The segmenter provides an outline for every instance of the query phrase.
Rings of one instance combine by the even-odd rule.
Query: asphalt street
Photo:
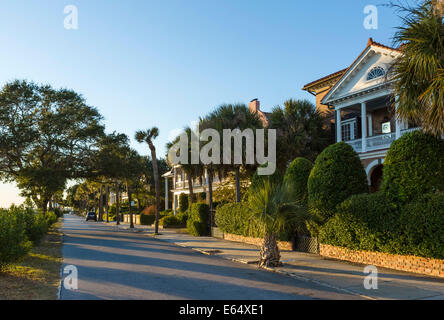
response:
[[[77,289],[65,288],[62,281],[60,300],[85,300],[110,299],[129,300],[133,299],[148,300],[180,299],[201,300],[278,300],[313,299],[358,299],[359,297],[317,284],[258,269],[253,265],[247,265],[212,256],[207,256],[192,250],[148,237],[146,234],[134,233],[118,230],[112,225],[86,221],[78,216],[65,215],[63,226],[63,254],[62,277],[71,277],[71,271],[63,273],[66,266],[76,266],[78,281]]]

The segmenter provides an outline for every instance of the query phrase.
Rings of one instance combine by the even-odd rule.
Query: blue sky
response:
[[[51,84],[55,87],[68,87],[84,95],[90,105],[96,106],[104,116],[107,132],[118,131],[133,137],[136,130],[159,126],[160,136],[156,144],[162,156],[165,152],[165,144],[173,133],[223,103],[247,103],[254,98],[260,98],[263,110],[268,111],[290,98],[309,99],[314,102],[314,97],[300,89],[304,84],[323,76],[349,66],[365,46],[369,37],[388,45],[399,21],[391,8],[378,7],[379,25],[377,30],[366,30],[363,26],[365,5],[382,5],[387,0],[339,0],[335,1],[259,0],[190,0],[186,1],[116,0],[0,0],[0,86],[16,78]],[[74,5],[78,8],[79,30],[66,30],[63,23],[66,16],[63,11],[66,5]],[[0,206],[7,206],[12,202],[21,203],[16,190],[12,185],[2,184],[0,188]],[[136,144],[133,139],[132,145],[142,154],[148,154],[147,146]]]

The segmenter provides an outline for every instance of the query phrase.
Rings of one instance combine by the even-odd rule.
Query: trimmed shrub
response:
[[[338,209],[338,213],[325,224],[321,229],[319,236],[320,243],[342,247],[354,250],[373,251],[395,254],[420,256],[428,258],[444,259],[444,209],[442,205],[444,201],[444,193],[428,194],[409,204],[400,208],[392,199],[382,192],[374,194],[354,196],[344,202]]]
[[[407,134],[394,142],[389,149],[384,165],[383,176],[383,180],[381,189],[392,196],[397,198],[402,202],[407,202],[417,197],[430,192],[444,191],[444,141],[419,131],[415,131]]]
[[[256,222],[251,218],[251,214],[249,208],[248,203],[242,202],[240,203],[232,203],[226,204],[217,208],[215,216],[215,221],[217,225],[224,233],[253,237],[263,237],[262,228],[259,228]]]
[[[391,245],[392,239],[396,238],[396,231],[398,224],[399,214],[396,208],[385,194],[380,192],[373,194],[364,194],[352,196],[341,204],[338,209],[338,213],[325,224],[321,229],[319,235],[319,239],[320,243],[343,247],[355,250],[374,251],[387,251]]]
[[[20,216],[6,210],[0,210],[0,271],[6,266],[11,263],[18,261],[28,253],[32,246],[31,242],[27,239],[26,232],[26,227],[24,221]]]
[[[152,205],[150,206],[145,208],[141,213],[143,216],[143,214],[146,215],[155,215],[156,213],[156,205]]]
[[[155,215],[140,214],[140,221],[141,225],[145,225],[150,226],[154,224],[155,220]]]
[[[179,212],[186,212],[188,210],[189,206],[189,196],[187,194],[183,193],[179,195]]]
[[[192,205],[189,211],[189,214],[187,222],[187,229],[189,233],[195,236],[205,236],[209,234],[209,205],[202,203],[197,203]]]
[[[163,217],[159,222],[161,226],[166,227],[186,227],[187,224],[188,214],[189,213],[185,212],[177,215],[176,216],[170,215]]]
[[[340,142],[326,148],[318,157],[308,179],[308,202],[310,213],[313,214],[321,225],[335,214],[337,206],[352,195],[366,193],[369,191],[367,177],[358,155],[351,146],[344,142]]]
[[[405,254],[409,254],[426,257],[444,259],[444,192],[434,194],[427,194],[401,209],[400,229],[401,233],[404,237],[399,237],[399,243],[398,247],[401,248],[400,253]]]
[[[284,177],[284,182],[288,184],[291,189],[292,194],[297,201],[304,204],[307,202],[308,196],[308,186],[307,188],[308,181],[313,165],[308,159],[302,158],[296,158],[290,165],[287,170]]]

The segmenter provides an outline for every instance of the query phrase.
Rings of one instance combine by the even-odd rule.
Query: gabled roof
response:
[[[368,54],[369,48],[373,47],[377,47],[392,51],[394,51],[400,53],[402,52],[402,46],[398,48],[393,48],[379,43],[374,41],[371,37],[368,41],[366,47],[350,66],[349,68],[345,69],[345,70],[342,75],[338,80],[335,85],[331,88],[322,101],[323,104],[326,104],[326,102],[337,88],[341,85],[344,79],[349,75],[351,70],[353,70],[356,65],[367,52]]]
[[[343,75],[347,70],[347,68],[328,75],[317,80],[311,82],[305,85],[301,90],[308,91],[314,86],[318,85],[322,83]]]

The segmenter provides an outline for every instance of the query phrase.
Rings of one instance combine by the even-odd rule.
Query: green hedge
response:
[[[226,204],[217,208],[215,218],[216,225],[225,233],[238,235],[248,237],[263,238],[263,227],[260,223],[253,219],[249,209],[248,202],[242,202],[240,203],[232,203]],[[278,239],[281,241],[291,241],[295,231],[295,226],[289,222],[284,230],[278,234]]]
[[[25,225],[25,233],[28,239],[34,243],[34,244],[38,244],[43,237],[47,232],[50,225],[48,223],[47,217],[42,214],[38,214],[34,213],[32,209],[27,209],[23,210],[16,208],[11,208],[9,211],[22,219]]]
[[[187,224],[187,229],[190,234],[197,236],[205,236],[209,235],[209,205],[202,203],[196,203],[191,206],[188,217]]]
[[[288,184],[291,189],[294,199],[303,204],[307,204],[308,194],[308,186],[307,188],[308,181],[313,165],[308,159],[302,158],[296,158],[290,165],[287,169],[284,178],[284,182]]]
[[[382,191],[375,194],[354,196],[344,202],[339,208],[337,214],[322,227],[319,236],[320,243],[342,247],[355,250],[373,251],[404,255],[412,255],[443,259],[444,255],[444,193],[428,194],[409,204],[401,207]]]
[[[402,202],[406,202],[413,200],[417,197],[430,192],[444,191],[444,141],[419,131],[415,131],[407,134],[397,140],[391,145],[384,164],[382,190],[387,193],[397,198]]]
[[[250,211],[247,203],[243,202],[239,203],[231,203],[221,206],[216,209],[215,220],[217,226],[225,233],[239,235],[243,236],[262,237],[264,233],[260,231],[260,228],[256,228],[251,217]]]
[[[186,212],[188,210],[189,206],[189,196],[187,194],[183,193],[179,195],[179,212]]]
[[[180,213],[176,216],[170,215],[163,217],[159,222],[161,226],[166,227],[185,227],[187,224],[188,214],[189,213],[185,212],[184,213]]]
[[[30,250],[33,244],[29,240],[26,234],[26,223],[22,216],[18,215],[12,210],[0,210],[0,271],[9,264],[18,261],[26,255]]]
[[[149,215],[143,214],[141,215],[140,216],[140,221],[141,225],[151,226],[152,225],[155,223],[155,215]]]
[[[321,225],[335,214],[337,206],[352,195],[366,193],[369,191],[367,177],[358,155],[351,146],[344,142],[340,142],[326,148],[318,157],[308,179],[308,203],[310,211],[318,220]]]

